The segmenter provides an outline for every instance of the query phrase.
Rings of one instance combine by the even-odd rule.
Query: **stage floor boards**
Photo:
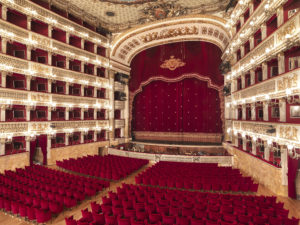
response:
[[[81,219],[81,210],[87,208],[91,211],[90,202],[95,201],[99,203],[101,202],[101,197],[107,195],[108,191],[116,191],[117,187],[121,186],[121,183],[135,184],[135,180],[134,177],[139,173],[147,168],[151,166],[151,164],[148,164],[136,172],[127,177],[121,181],[111,182],[110,188],[102,192],[90,199],[84,201],[79,205],[70,210],[65,211],[56,218],[46,224],[59,225],[65,225],[65,218],[73,215],[75,219]],[[289,210],[289,217],[293,217],[300,218],[300,200],[293,200],[285,197],[277,196],[278,201],[284,202],[284,208]],[[21,220],[17,218],[6,215],[2,212],[0,212],[0,225],[24,225],[33,224],[35,223],[26,222],[25,220]],[[268,195],[266,196],[275,195],[265,187],[259,184],[257,195]],[[56,166],[52,167],[57,169]]]

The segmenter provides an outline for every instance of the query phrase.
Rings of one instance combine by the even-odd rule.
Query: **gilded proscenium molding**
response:
[[[92,108],[96,105],[100,104],[104,108],[109,105],[109,100],[105,99],[98,99],[89,97],[73,96],[64,95],[47,93],[35,92],[31,92],[23,90],[19,90],[6,88],[0,88],[0,104],[15,104],[26,105],[30,103],[33,103],[38,106],[51,106],[51,103],[56,103],[56,107],[70,107],[71,104],[73,108],[74,107],[80,107],[87,106]]]
[[[248,41],[250,36],[254,34],[261,26],[265,22],[274,14],[269,12],[274,11],[276,14],[276,9],[286,2],[288,0],[277,0],[275,1],[263,0],[256,9],[250,16],[237,33],[235,33],[231,41],[224,52],[221,58],[228,61],[232,54],[234,52],[241,46]],[[242,14],[247,10],[248,6],[247,4],[237,4],[231,15],[231,19],[228,24],[233,27],[237,22]],[[264,9],[267,4],[269,5],[268,10]],[[252,27],[251,22],[254,22],[253,26]],[[251,2],[251,1],[247,3],[249,4]],[[241,34],[243,34],[242,36],[241,38]]]
[[[112,44],[111,54],[111,58],[116,61],[121,62],[125,65],[129,66],[131,61],[136,54],[148,48],[172,42],[187,41],[193,41],[193,40],[210,42],[218,46],[223,51],[230,40],[230,36],[225,28],[225,21],[218,17],[209,16],[207,17],[200,15],[199,16],[183,17],[177,17],[176,19],[157,22],[149,24],[139,28],[133,29],[117,37]]]
[[[224,103],[223,86],[218,86],[212,83],[210,78],[206,76],[203,76],[199,74],[195,74],[193,73],[191,74],[184,74],[179,77],[173,79],[160,76],[155,77],[155,76],[150,77],[147,81],[142,82],[139,87],[135,92],[130,92],[129,95],[129,130],[131,131],[132,114],[133,110],[133,104],[135,96],[139,93],[142,92],[143,87],[151,83],[151,82],[159,80],[159,81],[170,82],[177,82],[183,80],[187,78],[194,78],[203,81],[207,82],[208,89],[209,88],[211,88],[217,90],[219,95],[220,101],[221,118],[223,131],[225,131],[225,118],[224,111],[225,113]]]
[[[273,33],[265,39],[257,46],[253,49],[249,53],[236,63],[232,67],[231,72],[226,75],[226,80],[234,79],[244,74],[262,64],[263,62],[276,57],[279,53],[283,52],[291,47],[291,44],[300,42],[300,11],[295,15],[287,22],[280,27]]]
[[[54,130],[58,133],[65,133],[66,129],[74,132],[78,131],[82,131],[82,127],[83,128],[91,130],[96,130],[100,128],[103,129],[108,129],[109,125],[109,120],[102,120],[100,121],[58,121],[36,122],[38,121],[32,122],[10,122],[0,123],[0,137],[17,136],[25,136],[33,132],[36,134],[44,134]]]
[[[92,42],[103,47],[108,47],[107,43],[109,42],[107,38],[80,25],[57,14],[38,5],[31,1],[27,0],[16,0],[12,1],[6,0],[0,0],[0,2],[7,6],[7,7],[15,9],[32,18],[35,18],[55,27],[62,28],[71,34],[78,36],[84,39]],[[48,19],[51,18],[51,20]],[[100,41],[97,40],[102,40]]]
[[[8,39],[16,41],[29,46],[34,45],[34,48],[38,48],[46,51],[51,52],[65,56],[72,59],[76,59],[82,61],[94,64],[96,63],[96,66],[107,67],[109,63],[109,59],[91,52],[89,52],[83,49],[77,48],[71,45],[50,38],[25,29],[3,20],[0,20],[0,25],[2,30],[7,31],[1,34],[5,37],[6,35]],[[7,35],[11,33],[15,35]]]
[[[281,145],[287,145],[287,143],[293,144],[294,146],[299,148],[300,146],[300,125],[298,124],[291,124],[287,123],[283,124],[266,122],[254,121],[234,121],[232,126],[233,130],[235,130],[239,133],[244,133],[247,135],[251,136],[255,136],[261,139],[266,141],[269,140],[279,143]],[[269,133],[267,132],[271,127],[275,129],[275,133]]]
[[[0,53],[0,70],[5,71],[9,73],[16,73],[39,77],[67,82],[93,86],[96,87],[100,87],[107,88],[109,84],[108,79],[82,73],[60,68],[47,65],[22,59],[7,55]],[[83,84],[83,81],[88,82]]]
[[[264,81],[262,82],[241,90],[232,93],[231,97],[231,102],[236,101],[237,104],[242,104],[271,99],[275,99],[285,97],[287,96],[286,90],[288,89],[292,92],[288,95],[295,95],[300,94],[300,68],[294,70],[289,72]]]

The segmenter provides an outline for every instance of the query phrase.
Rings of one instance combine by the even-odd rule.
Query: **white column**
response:
[[[84,108],[81,108],[81,114],[80,117],[81,115],[81,120],[84,120]]]
[[[26,46],[26,50],[27,54],[26,57],[27,55],[27,60],[30,61],[31,61],[31,53],[32,47],[30,46]]]
[[[245,54],[245,50],[244,46],[241,46],[240,48],[241,54],[241,58],[243,58]]]
[[[245,87],[245,76],[244,73],[241,77],[241,84],[243,90]]]
[[[278,73],[281,74],[285,72],[285,58],[284,53],[280,52],[282,53],[279,53],[277,57],[278,57]]]
[[[242,120],[246,120],[246,106],[244,103],[242,106]]]
[[[1,74],[1,86],[5,88],[6,86],[6,80],[8,73],[4,71],[2,71]]]
[[[266,23],[265,23],[261,25],[261,30],[262,40],[264,40],[267,36],[267,28]]]
[[[53,119],[51,117],[52,111],[51,107],[48,107],[48,121],[51,121]]]
[[[53,27],[50,25],[48,25],[48,37],[51,38],[52,38],[52,31]]]
[[[264,159],[268,161],[269,161],[270,157],[270,151],[271,145],[268,145],[266,140],[264,144],[265,145],[264,152]]]
[[[234,143],[233,143],[235,147],[239,148],[237,147],[239,146],[238,139],[238,135],[235,135],[233,139],[234,139]]]
[[[2,18],[3,20],[7,20],[7,6],[3,5],[2,6],[2,10],[1,8],[2,12],[1,15],[2,13]]]
[[[249,6],[249,16],[250,14],[251,16],[254,11],[254,6],[253,1],[250,1]]]
[[[244,17],[242,16],[238,19],[240,19],[241,27],[243,26],[244,22]]]
[[[247,141],[246,137],[242,137],[243,145],[242,146],[243,150],[245,150],[246,152],[247,146]]]
[[[279,102],[279,106],[280,118],[280,122],[286,122],[286,100],[284,99],[280,99]]]
[[[66,57],[66,69],[69,69],[70,61],[69,57]]]
[[[31,24],[32,18],[29,16],[27,16],[27,29],[30,30],[31,30]]]
[[[66,107],[65,112],[65,119],[66,121],[69,120],[69,114],[70,108],[68,107]]]
[[[85,41],[82,37],[81,42],[81,49],[84,49],[84,45]]]
[[[30,117],[31,107],[30,106],[26,106],[26,121],[30,121]]]
[[[120,112],[123,112],[123,118],[121,113],[121,118],[124,119],[125,119],[125,126],[123,130],[124,130],[124,136],[121,137],[125,137],[125,138],[127,142],[130,135],[129,126],[129,106],[130,108],[129,103],[129,87],[127,84],[125,87],[125,93],[127,97],[125,103],[125,109]]]
[[[68,146],[69,144],[69,139],[70,133],[65,133],[65,146]]]
[[[7,53],[7,42],[8,40],[7,39],[2,37],[1,42],[2,53],[5,54]]]
[[[94,108],[93,115],[94,120],[97,120],[97,108]]]
[[[30,145],[31,137],[30,136],[26,136],[25,138],[26,144],[26,150],[25,148],[26,151],[30,152]]]
[[[254,48],[255,44],[254,46],[254,38],[255,37],[251,36],[249,41],[250,45],[250,51]]]
[[[252,103],[251,106],[251,120],[256,120],[256,108],[255,103]]]
[[[69,82],[66,82],[66,88],[65,86],[66,90],[66,95],[69,95],[69,86],[70,86]]]
[[[237,106],[233,106],[232,108],[233,114],[233,119],[236,120],[238,119],[238,107]]]
[[[26,90],[30,91],[31,87],[31,81],[32,77],[28,75],[26,77]]]
[[[95,98],[97,98],[97,87],[94,87],[93,96]]]
[[[250,84],[253,85],[255,84],[255,71],[254,70],[250,70]]]
[[[288,179],[287,175],[288,171],[288,150],[286,146],[282,146],[281,151],[281,164],[282,170],[281,168],[282,176],[282,185],[288,185]]]
[[[84,143],[84,132],[81,132],[80,135],[80,143]]]
[[[256,155],[257,146],[256,145],[256,141],[252,140],[252,154],[255,155]]]
[[[84,89],[85,87],[82,83],[80,89],[81,87],[81,96],[84,96]]]
[[[269,106],[268,102],[265,102],[264,100],[263,105],[263,119],[264,121],[268,121],[269,119],[269,112],[268,108]]]
[[[98,48],[97,44],[94,44],[94,54],[97,54],[97,46]]]
[[[0,141],[0,155],[5,155],[5,138],[1,138]]]
[[[70,33],[68,32],[66,32],[66,43],[69,44],[70,42]]]
[[[1,122],[5,122],[6,114],[6,107],[7,109],[6,105],[1,105]]]
[[[48,93],[51,93],[52,85],[52,80],[50,79],[47,80],[48,89]]]
[[[268,78],[268,66],[266,62],[262,63],[262,74],[263,80],[269,79]]]
[[[284,12],[282,4],[277,10],[277,27],[281,26],[284,22]]]
[[[109,123],[111,130],[111,132],[109,132],[111,136],[110,137],[111,140],[114,140],[114,131],[115,127],[114,112],[114,105],[115,107],[114,100],[114,72],[110,70],[109,71],[109,83],[111,87],[111,89],[107,89],[107,91],[109,95],[109,103],[111,104],[111,108],[110,112],[108,108],[108,111]]]
[[[233,79],[231,85],[231,92],[235,92],[237,89],[237,79]]]
[[[96,142],[97,140],[97,131],[95,130],[94,132],[93,141]]]
[[[52,65],[52,53],[50,52],[48,52],[48,65]]]
[[[80,67],[80,72],[84,73],[84,65],[85,63],[81,61],[81,67],[80,65],[81,69]]]
[[[47,135],[47,162],[51,157],[51,135]]]

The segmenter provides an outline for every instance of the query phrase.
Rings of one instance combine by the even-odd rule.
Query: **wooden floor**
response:
[[[76,220],[81,219],[81,210],[87,208],[91,211],[90,202],[95,201],[101,204],[101,197],[107,195],[108,191],[116,191],[117,187],[121,186],[122,183],[135,184],[135,180],[134,177],[139,173],[147,168],[151,166],[151,164],[148,164],[136,172],[127,177],[121,181],[111,182],[110,187],[105,191],[100,193],[96,196],[88,200],[83,201],[81,204],[68,211],[65,211],[56,218],[46,224],[59,225],[65,225],[65,218],[73,215]],[[294,200],[284,197],[278,196],[277,199],[279,201],[284,202],[284,208],[290,210],[289,217],[293,217],[300,218],[300,200]],[[10,215],[6,215],[2,212],[0,212],[0,225],[21,225],[34,224],[21,219],[21,220],[15,217],[11,217]],[[264,195],[269,196],[274,195],[270,190],[259,184],[257,195]]]

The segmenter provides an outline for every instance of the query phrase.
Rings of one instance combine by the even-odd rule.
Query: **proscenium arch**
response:
[[[132,29],[122,34],[113,41],[110,56],[112,60],[119,62],[129,67],[133,58],[140,52],[146,49],[153,47],[170,43],[186,41],[203,41],[212,43],[220,48],[223,53],[230,39],[230,34],[226,28],[225,29],[226,20],[219,17],[208,15],[196,15],[192,16],[178,17],[155,22]]]

